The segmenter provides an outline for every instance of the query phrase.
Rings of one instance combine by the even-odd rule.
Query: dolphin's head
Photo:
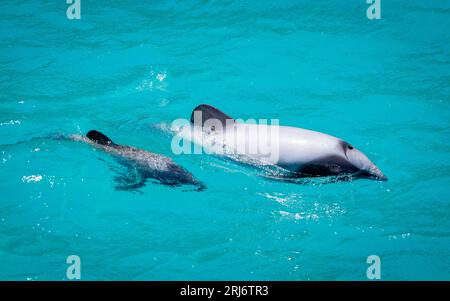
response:
[[[388,179],[374,163],[370,161],[366,155],[359,150],[355,148],[348,143],[344,142],[342,144],[344,153],[349,163],[358,170],[357,175],[358,177],[374,179],[382,181],[387,181]]]
[[[91,130],[86,134],[87,138],[88,138],[95,143],[102,145],[109,146],[111,146],[115,145],[112,141],[112,140],[102,133],[95,130]]]

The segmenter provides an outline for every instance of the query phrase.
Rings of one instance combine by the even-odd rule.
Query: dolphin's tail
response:
[[[98,131],[94,130],[90,130],[86,135],[90,140],[98,144],[103,145],[107,145],[107,146],[111,145],[115,145],[115,143],[108,137],[102,133]]]

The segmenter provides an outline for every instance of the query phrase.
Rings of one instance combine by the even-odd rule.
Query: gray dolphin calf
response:
[[[147,180],[150,179],[157,183],[173,187],[184,186],[193,186],[196,191],[204,190],[207,187],[202,183],[196,180],[191,173],[178,165],[169,158],[164,156],[129,146],[116,144],[112,140],[102,133],[95,130],[90,130],[85,137],[79,137],[75,140],[81,140],[101,149],[116,157],[120,163],[128,168],[124,175],[115,179],[119,184],[115,187],[119,190],[135,190],[144,187]]]
[[[275,145],[271,145],[273,151],[277,151],[277,156],[270,158],[266,157],[262,158],[259,154],[252,154],[248,156],[258,159],[263,159],[267,162],[282,168],[290,172],[290,176],[301,177],[346,176],[353,178],[364,178],[384,181],[388,179],[374,163],[369,160],[367,156],[350,144],[341,139],[322,133],[295,127],[283,126],[277,126],[276,130],[278,137]],[[231,147],[233,151],[239,153],[249,144],[255,143],[256,138],[268,142],[268,138],[263,136],[265,132],[270,132],[272,125],[264,125],[240,123],[216,108],[209,105],[204,104],[196,107],[192,112],[191,121],[193,125],[201,128],[204,134],[210,135],[216,131],[215,126],[208,126],[208,120],[217,120],[222,124],[221,128],[224,134],[223,144]],[[249,135],[245,134],[252,131],[258,134]],[[213,144],[218,144],[215,140]]]

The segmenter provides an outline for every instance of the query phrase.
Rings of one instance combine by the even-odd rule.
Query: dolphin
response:
[[[190,122],[196,128],[200,128],[203,136],[210,136],[219,131],[223,132],[221,138],[222,148],[231,147],[232,151],[239,155],[245,155],[251,159],[260,160],[288,171],[289,177],[302,178],[314,177],[339,176],[343,179],[363,178],[384,181],[388,179],[374,163],[362,152],[347,142],[339,138],[323,133],[296,127],[253,124],[239,122],[216,108],[206,104],[196,106],[191,115]],[[270,157],[243,151],[248,149],[248,144],[254,144],[257,138],[268,144],[269,140],[263,133],[270,131],[277,132],[276,143],[272,143],[268,149],[278,155]],[[220,126],[211,126],[210,120],[218,121]],[[252,132],[258,134],[247,135]],[[218,143],[215,139],[213,145]]]
[[[118,183],[115,189],[122,190],[136,190],[144,187],[147,180],[150,179],[154,182],[172,187],[187,186],[193,186],[195,191],[203,191],[206,187],[204,184],[196,180],[191,173],[186,170],[175,163],[169,158],[162,155],[153,153],[140,149],[134,147],[116,144],[108,137],[104,134],[95,130],[90,130],[85,137],[72,137],[72,139],[81,140],[103,150],[108,153],[113,155],[121,164],[127,167],[127,172],[123,176],[115,178]]]

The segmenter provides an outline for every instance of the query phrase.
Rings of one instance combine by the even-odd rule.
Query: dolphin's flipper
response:
[[[115,179],[116,183],[115,188],[118,191],[126,191],[142,193],[143,192],[139,190],[144,187],[145,187],[145,179],[141,179],[141,180],[136,182],[128,177],[116,177]]]
[[[197,106],[192,112],[190,120],[192,124],[197,125],[203,127],[206,120],[211,119],[215,119],[219,120],[222,124],[223,128],[225,128],[227,120],[231,120],[232,122],[236,122],[233,118],[227,115],[216,108],[206,104],[204,104]],[[197,120],[198,116],[196,119],[195,116],[195,111],[203,113],[201,115],[201,120]]]
[[[142,174],[136,167],[129,163],[125,160],[116,157],[115,160],[118,164],[109,161],[102,158],[97,158],[101,161],[105,162],[110,170],[117,174],[113,178],[115,185],[115,189],[119,191],[131,191],[142,192],[138,189],[145,187],[146,178]]]
[[[139,189],[145,187],[146,178],[142,176],[142,174],[135,168],[129,167],[131,168],[127,168],[125,172],[123,171],[118,173],[120,174],[115,177],[114,176],[115,185],[115,189],[119,191],[135,191],[140,192]]]

